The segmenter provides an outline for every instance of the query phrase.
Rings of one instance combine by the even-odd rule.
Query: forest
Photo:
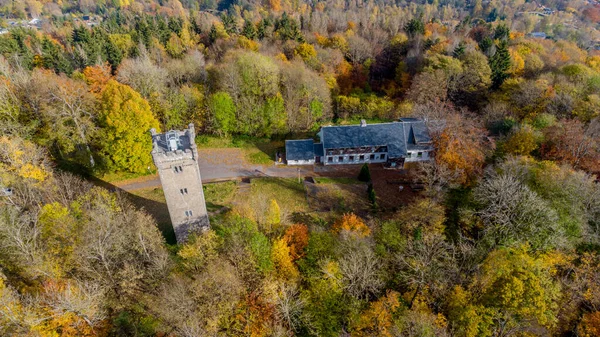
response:
[[[0,335],[53,337],[82,336],[388,336],[417,337],[600,336],[600,49],[600,5],[594,1],[566,0],[299,1],[279,0],[0,0]],[[368,212],[352,208],[352,200],[338,199],[339,207],[326,212],[313,212],[274,196],[240,207],[233,205],[211,214],[211,229],[180,244],[171,243],[147,208],[139,207],[128,195],[104,187],[108,177],[141,177],[153,173],[150,130],[182,129],[193,122],[199,134],[195,142],[258,143],[313,136],[320,126],[394,121],[402,117],[425,118],[435,147],[434,160],[410,167],[411,174],[425,186],[423,191],[391,208],[381,208],[370,184]],[[230,185],[214,184],[209,192],[221,196]],[[268,194],[278,188],[265,183],[251,187]]]

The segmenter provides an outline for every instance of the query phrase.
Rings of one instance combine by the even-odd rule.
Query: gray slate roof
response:
[[[302,140],[285,140],[286,154],[286,160],[313,160],[315,157],[315,150],[314,152],[315,145],[313,139],[306,139]]]
[[[170,130],[170,131],[163,133],[153,135],[153,142],[155,142],[157,146],[154,148],[166,152],[170,151],[168,137],[173,134],[177,140],[178,150],[184,150],[191,149],[191,144],[190,139],[186,131],[174,130]]]
[[[431,148],[431,140],[424,122],[418,119],[406,118],[399,122],[372,124],[368,124],[365,126],[356,125],[346,126],[327,126],[322,128],[319,134],[325,150],[330,149],[351,148],[375,146],[388,146],[388,156],[392,158],[405,157],[407,154],[407,150],[426,150]]]
[[[324,156],[324,151],[323,144],[321,143],[315,143],[314,146],[314,152],[315,156]]]

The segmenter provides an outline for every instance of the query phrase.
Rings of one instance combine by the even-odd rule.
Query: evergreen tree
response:
[[[493,51],[494,43],[492,39],[488,37],[484,37],[479,43],[479,47],[482,53],[489,57],[493,54]]]
[[[108,39],[107,40],[105,44],[105,48],[106,58],[109,63],[111,66],[112,72],[115,73],[123,58],[123,53],[119,48],[118,46]]]
[[[465,53],[465,44],[462,40],[458,45],[453,51],[452,56],[455,58],[460,59]]]
[[[57,73],[64,73],[69,74],[73,71],[71,65],[65,57],[60,47],[49,39],[46,36],[42,41],[42,51],[43,59],[42,66],[48,69],[54,70]]]
[[[209,34],[209,42],[212,44],[217,40],[218,36],[217,30],[214,24],[211,27]]]
[[[495,9],[494,7],[490,13],[489,13],[487,18],[486,21],[489,22],[493,22],[497,19],[498,15],[496,7]]]
[[[365,163],[361,168],[358,178],[359,181],[368,182],[372,181],[371,180],[371,176],[369,167],[367,163]]]
[[[494,39],[499,40],[508,40],[508,39],[510,35],[510,30],[507,25],[503,23],[497,26],[494,31]]]
[[[247,20],[246,20],[241,34],[249,39],[255,39],[257,35],[257,33],[254,25],[251,21]]]
[[[262,39],[266,37],[267,33],[267,27],[271,26],[270,25],[270,23],[267,19],[263,19],[258,25],[257,30],[257,37],[260,39]]]
[[[493,56],[489,57],[489,64],[492,71],[491,79],[492,81],[492,89],[498,89],[509,76],[508,71],[511,65],[511,60],[510,55],[508,49],[508,43],[505,41],[501,41],[497,47],[496,51]]]
[[[409,36],[413,37],[417,35],[422,35],[425,33],[425,29],[424,24],[421,18],[420,17],[418,18],[414,18],[409,21],[405,26],[404,29]]]
[[[225,30],[228,34],[236,34],[238,33],[238,29],[233,16],[227,14],[223,14],[221,17],[222,22],[224,26]]]

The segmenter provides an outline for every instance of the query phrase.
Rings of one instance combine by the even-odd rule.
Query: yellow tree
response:
[[[282,238],[274,241],[271,254],[273,262],[277,275],[281,278],[287,280],[291,280],[295,279],[299,276],[299,272],[293,262],[289,247],[286,240]]]
[[[551,328],[555,325],[558,308],[557,302],[560,296],[560,287],[551,277],[547,260],[542,258],[537,258],[529,254],[527,245],[509,249],[503,248],[493,251],[485,260],[469,289],[465,290],[459,286],[455,288],[449,299],[449,317],[457,328],[458,336],[497,336],[507,329],[517,332],[525,330],[533,322],[544,327]]]
[[[268,227],[269,231],[273,229],[278,226],[281,222],[281,213],[280,208],[276,200],[275,199],[271,199],[265,215],[265,223]]]
[[[503,145],[503,149],[508,153],[516,155],[528,155],[538,147],[536,137],[535,131],[531,127],[527,125],[523,125],[512,132],[506,141]]]
[[[364,311],[353,325],[353,331],[352,336],[372,336],[393,337],[392,329],[396,320],[397,320],[398,313],[402,308],[402,304],[400,300],[400,293],[390,290],[389,290],[385,296],[370,304],[368,309]]]
[[[159,123],[152,113],[148,102],[138,93],[128,86],[121,84],[114,80],[109,80],[102,93],[99,115],[101,130],[97,139],[97,144],[100,149],[99,153],[103,159],[105,168],[109,171],[125,171],[138,173],[145,172],[152,162],[150,153],[152,149],[152,143],[149,131],[153,128],[159,129]]]
[[[5,172],[12,172],[22,178],[36,182],[42,182],[52,175],[48,160],[44,152],[33,143],[17,137],[0,136],[0,173]]]

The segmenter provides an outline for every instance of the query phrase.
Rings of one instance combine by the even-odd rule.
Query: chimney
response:
[[[366,127],[367,125],[367,123],[365,119],[361,119],[360,124],[361,127]]]

